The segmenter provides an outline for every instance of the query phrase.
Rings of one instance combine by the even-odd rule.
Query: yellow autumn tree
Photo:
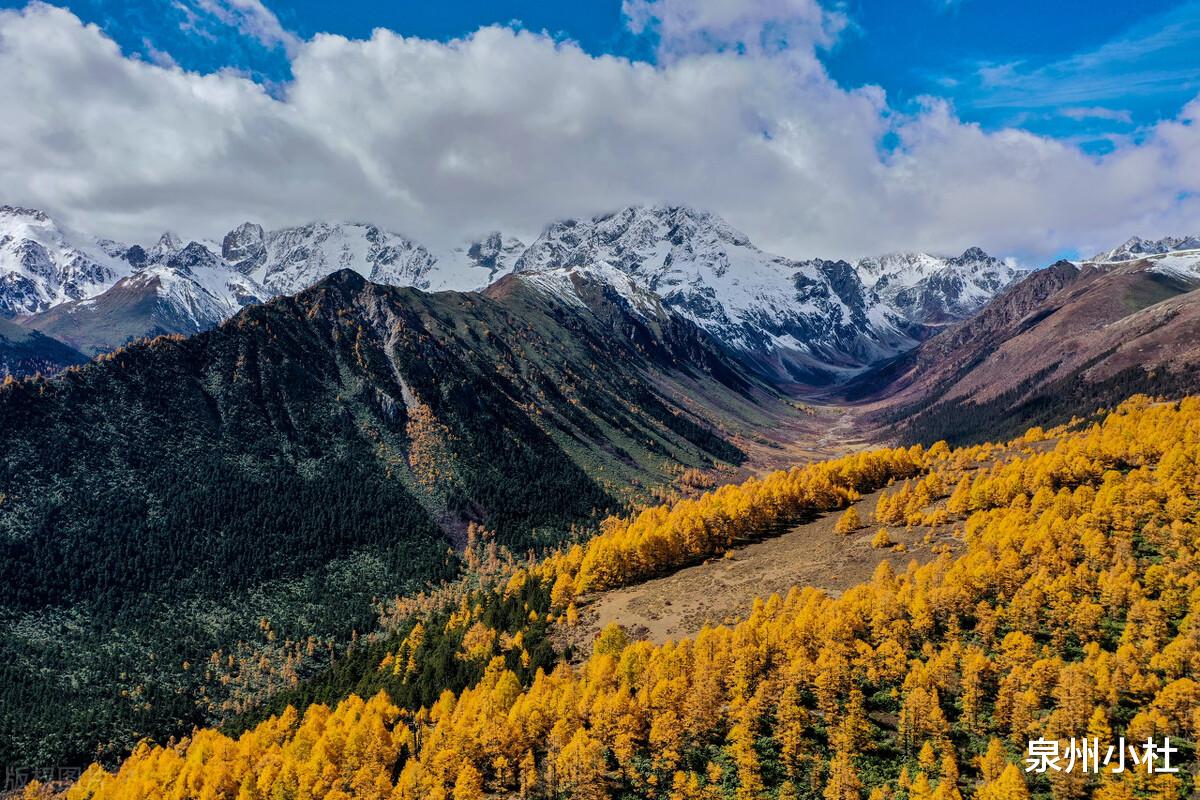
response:
[[[93,764],[67,794],[67,800],[369,798],[400,800],[519,793],[523,798],[633,796],[707,800],[823,794],[829,800],[906,798],[910,800],[1029,800],[1030,788],[1018,761],[1030,737],[1194,737],[1200,729],[1200,665],[1197,513],[1200,494],[1200,398],[1167,403],[1136,398],[1097,419],[1043,432],[1036,450],[1023,441],[958,448],[895,449],[810,465],[609,521],[594,539],[576,548],[525,561],[488,585],[451,595],[380,664],[380,682],[405,685],[412,659],[437,647],[441,637],[470,639],[479,657],[454,665],[472,671],[472,683],[421,708],[398,708],[386,694],[287,711],[233,737],[211,728],[163,745],[141,744],[114,772]],[[514,665],[537,644],[553,588],[616,586],[723,549],[796,513],[844,508],[855,493],[889,483],[887,514],[944,509],[954,527],[955,546],[904,564],[883,564],[866,580],[837,594],[802,586],[752,604],[738,622],[704,627],[693,636],[661,644],[639,641],[615,624],[603,630],[582,662],[529,671]],[[1176,800],[1185,783],[1103,775],[1082,784],[1060,778],[1038,779],[1057,798]],[[490,628],[495,605],[535,597],[510,611],[520,630]],[[899,709],[894,726],[878,713],[879,707]],[[777,752],[779,769],[767,769],[762,752]]]
[[[848,534],[862,527],[862,522],[856,507],[852,506],[844,511],[837,521],[834,527],[834,532],[841,535]]]

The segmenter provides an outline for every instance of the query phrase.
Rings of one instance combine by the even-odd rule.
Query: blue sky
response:
[[[65,5],[0,1],[0,181],[5,201],[44,208],[82,229],[136,241],[151,240],[168,226],[188,236],[217,237],[247,219],[273,227],[331,218],[372,221],[427,243],[451,246],[496,229],[528,239],[554,219],[602,213],[636,203],[684,203],[716,212],[766,250],[794,257],[855,257],[902,249],[954,254],[975,245],[1029,263],[1112,248],[1128,237],[1200,234],[1200,0],[651,0],[414,2],[275,0],[65,0]]]
[[[871,84],[885,88],[891,105],[902,110],[928,94],[950,99],[961,117],[990,129],[1017,127],[1075,142],[1091,152],[1107,152],[1118,137],[1137,137],[1139,129],[1175,114],[1200,88],[1200,3],[1174,0],[909,0],[851,0],[832,6],[844,14],[849,23],[833,45],[821,50],[821,59],[834,79],[846,89]],[[406,35],[443,41],[467,35],[488,24],[513,25],[577,42],[586,52],[655,61],[654,33],[635,35],[629,31],[619,0],[424,2],[420,0],[319,2],[314,0],[266,0],[283,28],[304,40],[324,31],[364,39],[378,26]],[[246,72],[262,82],[277,85],[291,77],[287,46],[239,34],[205,9],[227,5],[213,0],[132,0],[125,2],[78,0],[62,4],[86,21],[96,23],[128,52],[161,59],[165,53],[183,68],[205,72],[232,67]],[[19,7],[22,3],[0,0],[0,6]]]
[[[1106,150],[1101,133],[1129,134],[1136,128],[1173,116],[1200,88],[1200,3],[1162,0],[1063,2],[1040,0],[957,0],[902,3],[859,0],[846,8],[857,29],[826,60],[834,76],[843,83],[878,83],[887,89],[892,102],[901,104],[925,93],[952,98],[961,116],[989,127],[1018,126],[1050,135],[1077,137]]]

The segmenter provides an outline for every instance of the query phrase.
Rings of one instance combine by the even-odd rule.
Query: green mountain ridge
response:
[[[761,414],[772,398],[698,329],[661,309],[635,311],[609,288],[576,279],[584,309],[508,279],[485,293],[437,293],[377,286],[345,270],[296,296],[249,308],[214,330],[188,338],[166,337],[126,347],[50,380],[18,380],[0,390],[0,497],[0,764],[74,763],[124,753],[140,738],[179,735],[208,716],[221,687],[208,685],[190,665],[257,635],[265,617],[280,637],[314,636],[332,647],[372,623],[372,603],[454,575],[460,564],[450,545],[462,543],[468,524],[479,523],[515,552],[561,543],[575,525],[588,524],[654,488],[669,482],[681,467],[738,463],[743,454],[717,429],[736,413]]]

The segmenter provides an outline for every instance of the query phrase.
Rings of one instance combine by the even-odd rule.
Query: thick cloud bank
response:
[[[543,35],[493,26],[448,44],[404,37],[380,29],[365,42],[329,35],[289,43],[294,79],[277,98],[235,72],[200,75],[126,56],[100,31],[59,8],[37,4],[0,16],[0,201],[41,206],[83,229],[141,240],[168,226],[191,236],[216,236],[246,218],[277,226],[319,219],[371,220],[436,246],[495,228],[529,236],[554,218],[594,213],[638,202],[683,203],[713,209],[768,249],[794,256],[853,256],[908,247],[951,252],[972,244],[1038,259],[1067,247],[1098,251],[1129,235],[1200,232],[1200,98],[1141,137],[1100,158],[1020,130],[989,132],[958,120],[948,104],[931,98],[916,115],[895,112],[877,87],[845,91],[828,77],[815,55],[842,23],[807,0],[767,0],[741,5],[714,0],[702,16],[675,0],[636,0],[625,4],[632,26],[659,31],[663,54],[657,65],[592,55]]]

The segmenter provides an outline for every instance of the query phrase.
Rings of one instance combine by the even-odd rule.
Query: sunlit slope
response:
[[[524,686],[497,656],[478,685],[415,713],[399,710],[385,695],[285,713],[234,739],[209,730],[169,747],[143,747],[114,774],[93,766],[69,795],[73,800],[136,797],[479,797],[485,795],[716,798],[804,797],[1003,798],[1046,792],[1057,798],[1177,797],[1190,790],[1191,775],[1054,773],[1030,778],[1017,766],[1029,737],[1098,737],[1102,743],[1167,736],[1182,749],[1175,762],[1187,764],[1199,721],[1200,686],[1190,677],[1200,665],[1197,512],[1200,478],[1200,398],[1175,404],[1134,399],[1088,429],[1064,434],[1049,448],[898,451],[920,460],[924,478],[896,488],[882,514],[902,521],[912,515],[941,514],[960,520],[965,550],[920,567],[878,569],[873,579],[834,598],[806,588],[763,601],[737,626],[706,629],[692,640],[658,646],[628,641],[616,628],[606,631],[581,669],[562,666]],[[736,537],[694,547],[638,547],[658,540],[673,512],[664,508],[642,523],[623,523],[579,551],[513,577],[558,585],[556,604],[570,603],[574,589],[620,582],[700,550],[718,550]],[[730,526],[771,498],[754,483],[746,491],[725,491]],[[597,572],[605,552],[641,553],[631,574]]]

